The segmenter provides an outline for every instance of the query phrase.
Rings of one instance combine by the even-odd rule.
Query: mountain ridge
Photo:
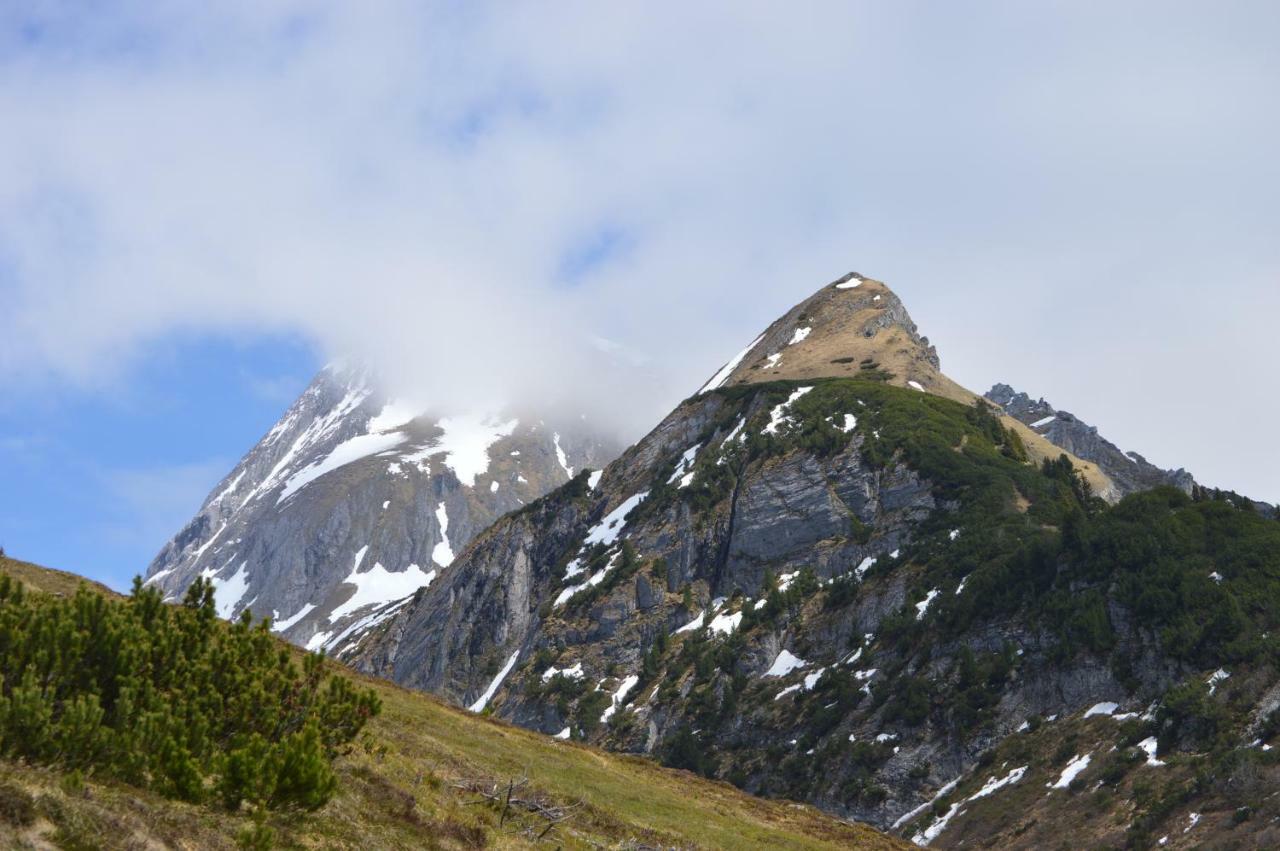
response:
[[[1162,470],[1134,451],[1125,452],[1100,435],[1097,427],[1088,424],[1066,411],[1056,409],[1042,397],[1036,400],[1006,384],[996,383],[984,397],[1000,406],[1004,411],[1064,450],[1099,465],[1123,495],[1163,485],[1171,485],[1189,494],[1196,485],[1194,477],[1184,469]]]

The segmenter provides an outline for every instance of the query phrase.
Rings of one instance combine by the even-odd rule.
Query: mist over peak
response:
[[[1263,434],[1279,402],[1256,395],[1274,353],[1267,325],[1280,307],[1272,158],[1275,16],[1239,8],[1208,24],[1187,9],[1145,3],[1118,13],[1084,7],[941,9],[924,20],[908,7],[832,3],[781,16],[765,5],[646,7],[644,14],[591,4],[485,9],[446,3],[178,4],[176,12],[121,0],[93,14],[54,4],[0,13],[0,111],[0,378],[93,387],[129,372],[173,336],[286,334],[307,340],[321,355],[370,362],[392,393],[463,411],[507,404],[596,415],[634,438],[788,309],[841,271],[857,267],[892,285],[948,359],[948,374],[971,387],[1010,380],[1103,412],[1118,441],[1141,444],[1152,417],[1186,425],[1157,435],[1151,457],[1203,469],[1214,480],[1263,494],[1275,477],[1252,461],[1188,446],[1214,420],[1212,411],[1187,412],[1178,400],[1185,381],[1208,381],[1253,407],[1238,419]],[[1240,351],[1232,371],[1165,341],[1187,336]],[[1113,364],[1129,364],[1146,376],[1141,395]],[[1205,311],[1200,282],[1211,282],[1218,309]]]

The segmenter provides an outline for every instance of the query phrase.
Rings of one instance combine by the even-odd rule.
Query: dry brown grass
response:
[[[0,556],[0,571],[16,579],[29,588],[58,596],[71,596],[82,583],[93,590],[111,597],[118,597],[118,594],[105,586],[69,572],[47,568],[4,556]]]
[[[726,384],[752,383],[779,380],[799,381],[833,377],[857,378],[866,360],[892,375],[888,383],[905,388],[913,381],[927,392],[971,406],[980,396],[955,382],[934,367],[924,348],[902,328],[892,324],[867,337],[862,330],[898,297],[883,283],[866,277],[856,289],[840,290],[828,286],[788,312],[767,329],[764,339],[735,369]],[[1111,481],[1096,465],[1071,455],[1016,419],[1005,415],[1001,421],[1020,435],[1032,461],[1036,463],[1066,454],[1097,494],[1111,500],[1115,494]],[[811,329],[803,342],[787,345],[797,326]],[[780,352],[781,357],[773,368],[768,367],[768,355]]]

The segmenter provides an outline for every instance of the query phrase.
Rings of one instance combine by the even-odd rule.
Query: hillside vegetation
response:
[[[591,486],[577,481],[500,523],[465,553],[455,571],[370,642],[368,659],[385,652],[412,675],[444,655],[430,628],[457,601],[479,614],[451,627],[446,648],[460,665],[471,643],[454,635],[501,608],[512,552],[529,557],[540,621],[513,638],[485,621],[471,634],[509,636],[487,655],[498,661],[520,647],[520,660],[489,703],[502,716],[622,751],[640,752],[757,794],[803,801],[935,846],[1082,847],[1168,846],[1271,847],[1280,769],[1271,738],[1279,729],[1280,521],[1230,492],[1157,488],[1110,505],[1097,497],[1066,455],[1035,461],[1022,438],[982,402],[969,405],[888,384],[873,374],[853,379],[750,383],[694,396]],[[628,505],[612,536],[593,534]],[[479,667],[478,685],[494,675]]]
[[[930,764],[894,764],[899,750],[919,741],[921,757],[954,748],[979,756],[975,767],[902,828],[905,835],[949,847],[979,841],[992,847],[1078,847],[1085,829],[1096,847],[1182,846],[1211,840],[1219,847],[1273,847],[1280,759],[1269,743],[1280,728],[1280,695],[1275,684],[1280,648],[1280,525],[1238,494],[1198,489],[1191,496],[1169,486],[1135,494],[1112,506],[1096,498],[1066,457],[1031,465],[1019,438],[980,405],[971,407],[878,384],[830,380],[790,405],[791,427],[775,438],[749,428],[741,451],[749,465],[802,453],[822,458],[845,448],[835,412],[857,410],[863,459],[880,468],[901,458],[930,483],[942,509],[914,526],[912,542],[866,570],[824,580],[805,568],[782,590],[771,576],[760,607],[738,604],[739,626],[727,638],[699,629],[648,659],[650,670],[666,674],[655,699],[691,719],[661,755],[667,762],[731,780],[755,792],[843,805],[859,800],[870,813],[892,783],[920,787]],[[753,642],[789,632],[799,657],[823,660],[833,642],[858,663],[831,664],[790,696],[743,676],[738,663]],[[690,487],[678,492],[656,485],[644,509],[655,514],[675,498],[697,510],[729,494],[734,468],[709,452]],[[727,390],[735,398],[767,393],[762,411],[789,398],[793,384]],[[893,592],[901,602],[878,616],[874,636],[850,628]],[[771,730],[792,732],[795,747],[752,748]],[[1083,766],[1058,795],[1043,796],[1075,759]],[[830,780],[847,764],[855,767],[837,789]],[[1092,704],[1109,707],[1104,718],[1085,714]],[[625,717],[612,734],[626,740]],[[1046,698],[1065,711],[1039,709]]]
[[[92,701],[53,701],[46,738],[5,735],[6,758],[0,761],[0,845],[18,848],[396,848],[645,847],[896,848],[902,844],[861,826],[835,821],[806,806],[752,799],[726,785],[659,768],[647,760],[606,754],[581,745],[554,740],[443,705],[429,697],[313,661],[255,625],[213,622],[207,635],[210,647],[237,648],[258,654],[259,675],[271,668],[279,680],[269,687],[241,689],[237,682],[254,682],[226,659],[195,675],[188,689],[176,676],[168,691],[229,706],[237,694],[255,696],[257,711],[239,716],[238,732],[207,735],[207,750],[188,748],[203,782],[172,785],[160,759],[156,769],[133,775],[119,768],[123,747],[94,752],[39,743],[65,740],[69,707]],[[24,634],[21,615],[39,612],[49,634],[67,639],[36,691],[106,695],[109,677],[90,688],[87,672],[105,670],[99,651],[117,644],[83,640],[81,616],[129,632],[146,621],[168,623],[149,640],[199,633],[204,627],[179,628],[179,622],[201,622],[206,602],[198,590],[185,606],[156,608],[146,591],[128,600],[75,582],[70,575],[1,558],[0,605],[9,638],[0,653],[8,696],[30,666],[14,648],[35,646],[10,639]],[[234,802],[220,795],[236,744],[257,736],[270,743],[269,726],[279,739],[319,737],[320,764],[332,767],[332,782],[311,786],[325,794],[272,802],[261,788]],[[139,733],[106,721],[111,711],[104,708],[104,739]],[[326,720],[305,733],[315,713]],[[280,711],[306,704],[310,712]]]
[[[792,426],[777,438],[749,430],[742,451],[749,465],[798,452],[824,458],[846,445],[833,412],[858,410],[862,457],[877,467],[901,458],[930,482],[945,508],[914,526],[913,541],[862,574],[847,573],[826,581],[803,569],[784,591],[769,577],[762,607],[739,605],[742,620],[728,638],[697,630],[649,663],[667,679],[656,700],[682,706],[692,732],[677,734],[662,755],[668,762],[732,780],[755,792],[828,802],[863,801],[869,811],[885,794],[899,747],[931,740],[979,754],[975,771],[906,826],[904,834],[948,846],[981,840],[994,846],[1051,847],[1083,816],[1098,847],[1197,844],[1211,834],[1224,847],[1270,847],[1278,804],[1270,789],[1280,773],[1280,759],[1269,743],[1280,728],[1280,695],[1275,684],[1280,648],[1280,525],[1238,494],[1198,489],[1191,496],[1169,486],[1137,493],[1112,506],[1095,497],[1066,457],[1031,465],[1019,438],[980,405],[971,407],[874,383],[822,382],[791,405]],[[791,696],[741,676],[737,663],[753,640],[790,631],[799,656],[822,659],[837,635],[859,664],[834,665]],[[714,504],[730,491],[731,465],[708,453],[691,487],[677,493],[657,486],[645,509],[656,514],[668,498],[694,506]],[[797,744],[753,753],[748,725],[722,722],[737,713],[762,731],[791,729]],[[895,582],[902,601],[879,618],[874,637],[849,629],[863,614]],[[769,394],[761,411],[788,398],[794,384],[727,390],[734,397]],[[1086,720],[1070,700],[1089,706],[1110,700],[1137,711]],[[1040,800],[1074,757],[1086,765],[1060,795]],[[1049,695],[1065,712],[1039,710],[1041,683],[1053,683]],[[1002,741],[1011,715],[1021,711],[1028,726]],[[842,763],[858,767],[834,790],[831,778]],[[975,794],[1003,778],[1012,792]],[[906,784],[918,785],[929,765],[918,762]],[[964,830],[942,830],[963,814]]]

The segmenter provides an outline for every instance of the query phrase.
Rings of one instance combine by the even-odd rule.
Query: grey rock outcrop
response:
[[[1190,494],[1196,483],[1192,475],[1184,469],[1164,470],[1150,463],[1138,453],[1123,451],[1100,434],[1097,428],[1086,423],[1067,411],[1057,410],[1042,398],[1033,400],[1027,393],[1017,391],[1009,385],[997,383],[984,396],[1001,407],[1006,412],[1069,453],[1098,465],[1112,481],[1119,496],[1164,485],[1171,485]]]
[[[639,503],[625,526],[625,540],[647,559],[661,559],[666,565],[667,588],[656,587],[648,576],[628,584],[624,601],[614,596],[590,613],[588,628],[547,634],[544,617],[564,607],[552,598],[558,571],[608,515],[635,498],[640,483],[660,476],[666,464],[689,448],[686,442],[708,425],[723,401],[715,396],[691,399],[605,472],[594,490],[577,500],[562,491],[521,512],[502,519],[471,544],[452,569],[393,615],[389,624],[336,646],[333,654],[367,671],[470,704],[491,682],[491,661],[517,651],[524,660],[548,643],[561,647],[578,644],[583,651],[611,657],[614,662],[635,661],[651,623],[631,622],[635,613],[662,608],[676,618],[674,591],[692,584],[702,602],[739,593],[758,598],[764,591],[765,574],[789,574],[810,567],[821,581],[852,572],[862,562],[899,548],[911,523],[936,507],[928,486],[903,467],[877,471],[861,462],[855,438],[846,451],[821,461],[805,453],[741,470],[737,491],[705,516],[696,517],[679,504],[645,515]],[[864,521],[883,531],[864,543],[853,539],[854,510],[829,483],[837,481],[855,500]],[[719,431],[703,449],[726,442]]]

